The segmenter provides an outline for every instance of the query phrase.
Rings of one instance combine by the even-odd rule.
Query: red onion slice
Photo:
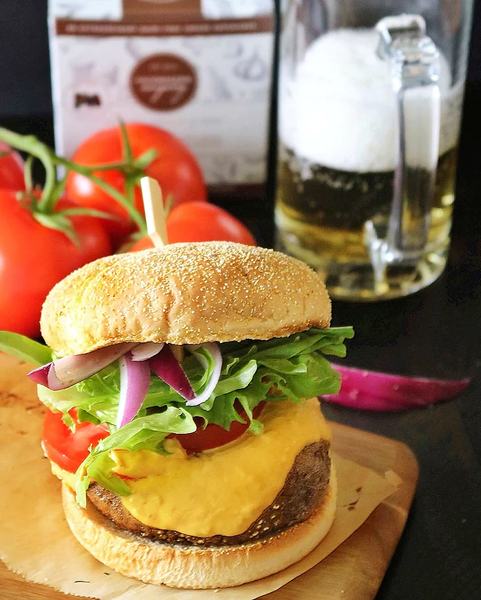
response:
[[[53,367],[53,362],[47,364],[37,368],[26,375],[34,382],[55,391],[63,389],[63,386],[56,376]]]
[[[150,370],[149,363],[145,361],[133,361],[131,351],[119,358],[120,376],[120,398],[116,424],[118,429],[130,422],[138,413],[146,397],[150,384]]]
[[[213,372],[210,379],[207,384],[205,390],[199,395],[192,399],[189,399],[186,405],[189,406],[198,406],[209,399],[218,383],[222,369],[222,356],[219,347],[217,343],[206,343],[201,346],[206,349],[213,357],[215,364]],[[204,368],[208,369],[208,363],[204,356],[195,352],[195,347],[190,347],[186,348],[189,349]]]
[[[415,378],[359,369],[332,364],[332,367],[342,375],[342,384],[339,394],[322,396],[324,400],[350,407],[360,409],[378,411],[397,411],[426,406],[441,401],[449,399],[463,390],[469,383],[470,379],[445,380],[426,378]]]
[[[157,376],[170,386],[187,400],[192,400],[195,396],[194,391],[184,371],[171,350],[170,346],[164,345],[161,351],[149,360],[150,368],[155,372]]]
[[[164,346],[164,343],[147,342],[136,345],[131,351],[133,361],[144,361],[149,359],[156,355],[161,351]]]
[[[136,343],[122,343],[96,350],[87,354],[79,355],[73,355],[58,359],[48,364],[38,368],[28,373],[28,377],[33,381],[46,387],[54,391],[65,389],[80,382],[97,373],[118,359],[138,344]]]

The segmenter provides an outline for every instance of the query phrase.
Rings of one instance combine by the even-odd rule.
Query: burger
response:
[[[54,474],[62,480],[62,496],[66,519],[76,539],[99,561],[123,574],[145,582],[183,588],[213,588],[234,586],[276,573],[303,558],[326,536],[335,516],[336,480],[331,458],[331,434],[316,398],[339,391],[340,377],[325,357],[345,355],[344,339],[352,336],[352,328],[329,328],[331,313],[329,296],[319,276],[305,264],[272,250],[221,242],[168,245],[164,248],[103,258],[81,268],[55,286],[44,303],[41,319],[41,332],[51,352],[51,361],[28,374],[38,385],[39,399],[48,407],[43,432],[43,447]]]

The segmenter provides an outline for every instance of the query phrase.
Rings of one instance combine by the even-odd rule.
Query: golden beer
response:
[[[283,146],[280,151],[276,204],[277,248],[307,262],[321,273],[334,296],[356,296],[356,288],[365,288],[358,296],[369,299],[369,288],[374,288],[371,260],[365,240],[365,224],[369,219],[380,229],[387,229],[393,196],[394,171],[358,173],[338,170],[312,163],[295,155],[293,151]],[[402,279],[394,287],[401,288],[404,281],[410,287],[416,277],[434,278],[432,273],[444,267],[448,246],[454,196],[457,155],[457,148],[453,148],[439,157],[429,232],[424,273],[419,274],[417,269],[391,270],[391,277]],[[421,288],[427,283],[419,281]]]
[[[333,297],[366,300],[403,296],[425,287],[439,276],[446,264],[454,196],[457,151],[464,82],[456,77],[447,58],[426,33],[424,19],[415,15],[398,15],[383,20],[370,28],[340,28],[326,31],[303,46],[306,39],[294,27],[282,47],[279,88],[279,141],[275,220],[277,248],[308,263],[320,273]],[[293,22],[306,16],[293,11],[290,16]],[[388,33],[389,43],[381,36]]]

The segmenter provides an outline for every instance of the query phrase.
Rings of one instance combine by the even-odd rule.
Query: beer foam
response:
[[[378,172],[394,170],[396,160],[396,107],[389,62],[378,58],[376,51],[380,35],[373,29],[339,29],[322,35],[308,48],[293,77],[289,75],[288,66],[285,60],[281,66],[280,103],[279,111],[280,127],[280,137],[283,143],[298,155],[318,164],[340,170],[360,172]],[[439,156],[456,145],[459,133],[462,99],[462,83],[451,88],[451,77],[449,65],[445,57],[440,55],[441,126],[439,148]]]

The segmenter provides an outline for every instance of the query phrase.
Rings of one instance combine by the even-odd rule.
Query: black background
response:
[[[0,0],[0,117],[8,117],[30,115],[48,115],[52,112],[51,101],[47,20],[47,0]]]

